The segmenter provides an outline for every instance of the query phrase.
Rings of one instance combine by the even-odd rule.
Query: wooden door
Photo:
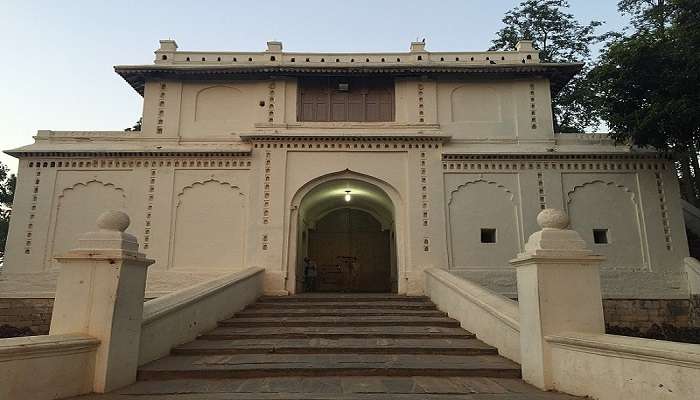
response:
[[[318,268],[317,290],[332,292],[346,291],[351,292],[387,292],[391,290],[390,235],[388,231],[381,231],[381,225],[370,215],[360,210],[344,209],[329,214],[317,223],[317,229],[309,232],[309,258],[317,264]]]

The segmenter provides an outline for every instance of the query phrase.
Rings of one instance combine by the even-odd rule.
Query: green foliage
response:
[[[638,146],[652,146],[662,149],[696,147],[700,138],[700,57],[697,50],[700,39],[700,2],[689,0],[671,0],[667,2],[659,1],[666,9],[653,11],[634,7],[638,16],[634,20],[650,15],[655,19],[651,25],[639,20],[635,24],[644,27],[630,35],[616,38],[607,47],[590,75],[598,94],[598,105],[602,117],[612,129],[611,136],[620,142],[630,140]],[[632,0],[624,0],[625,9],[631,7]],[[666,20],[659,24],[658,15],[666,15]]]
[[[591,46],[605,39],[607,35],[596,35],[596,29],[603,24],[597,20],[582,24],[571,14],[565,11],[570,7],[566,0],[526,0],[506,13],[502,21],[506,26],[496,33],[491,50],[511,50],[520,39],[533,40],[535,48],[539,49],[540,61],[545,62],[586,62],[591,60]],[[588,68],[584,66],[583,70],[564,88],[552,98],[556,132],[581,132],[598,126],[598,118],[596,117],[593,90],[587,78]]]
[[[698,51],[700,40],[700,3],[696,0],[623,0],[618,5],[620,10],[631,15],[634,32],[628,35],[619,35],[609,43],[596,66],[589,75],[597,94],[597,105],[601,116],[612,130],[611,135],[617,142],[630,142],[639,146],[653,146],[660,149],[672,150],[676,156],[683,195],[687,200],[697,204],[700,191],[700,168],[697,151],[700,147],[700,55]]]
[[[128,128],[127,128],[123,131],[140,131],[142,130],[142,126],[143,118],[140,118],[132,127]]]
[[[0,263],[4,259],[5,247],[9,226],[9,222],[16,184],[16,176],[13,174],[9,175],[9,172],[7,168],[4,164],[0,163]]]

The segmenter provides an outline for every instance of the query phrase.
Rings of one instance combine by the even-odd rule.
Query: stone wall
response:
[[[700,327],[700,295],[692,295],[690,303],[690,325],[694,327]]]
[[[647,329],[654,324],[669,324],[677,327],[700,326],[700,296],[694,296],[693,301],[682,299],[603,299],[605,319],[606,324],[617,327]],[[35,334],[48,334],[53,304],[53,298],[0,298],[0,325],[7,324],[19,328],[30,327]]]
[[[690,301],[686,299],[603,299],[605,321],[607,325],[626,328],[638,328],[641,330],[646,330],[654,324],[660,325],[665,324],[669,324],[678,327],[688,327],[692,319],[691,314],[693,308]],[[696,309],[695,314],[700,314],[700,309]],[[696,301],[696,307],[700,306],[700,301]],[[700,322],[700,318],[696,317],[695,322]]]
[[[0,325],[10,325],[19,328],[29,327],[37,335],[48,334],[51,320],[54,299],[50,298],[0,298]]]

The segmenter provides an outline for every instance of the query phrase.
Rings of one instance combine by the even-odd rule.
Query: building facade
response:
[[[602,272],[604,297],[614,299],[688,299],[688,291],[681,260],[689,256],[674,164],[661,154],[613,144],[604,134],[554,134],[550,98],[581,68],[579,64],[542,64],[530,41],[521,41],[514,52],[428,52],[423,42],[414,42],[406,53],[285,53],[280,42],[268,42],[267,51],[251,53],[179,51],[174,41],[163,40],[152,65],[118,66],[114,70],[144,98],[142,131],[85,132],[39,131],[33,144],[6,152],[20,158],[17,190],[7,247],[5,274],[51,274],[57,267],[54,257],[75,246],[78,234],[93,230],[96,217],[106,209],[120,209],[132,216],[129,232],[137,236],[148,257],[156,260],[149,273],[159,277],[161,286],[153,291],[165,292],[192,279],[258,266],[266,268],[266,292],[280,294],[309,290],[423,293],[424,269],[438,267],[479,282],[502,294],[516,296],[515,275],[508,261],[521,251],[529,234],[538,230],[535,217],[544,208],[562,208],[569,213],[572,225],[596,252],[607,257]],[[314,288],[304,288],[304,260],[307,256],[319,269]]]

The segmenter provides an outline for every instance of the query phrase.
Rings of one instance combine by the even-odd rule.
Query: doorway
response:
[[[320,183],[301,197],[296,218],[295,285],[294,292],[373,292],[382,293],[398,291],[397,256],[395,241],[394,205],[390,197],[379,187],[363,180],[343,178]]]
[[[341,208],[328,213],[317,221],[315,229],[309,231],[308,258],[316,264],[317,276],[312,290],[322,292],[391,292],[391,281],[390,232],[382,229],[381,223],[370,214],[362,210],[350,208]]]

